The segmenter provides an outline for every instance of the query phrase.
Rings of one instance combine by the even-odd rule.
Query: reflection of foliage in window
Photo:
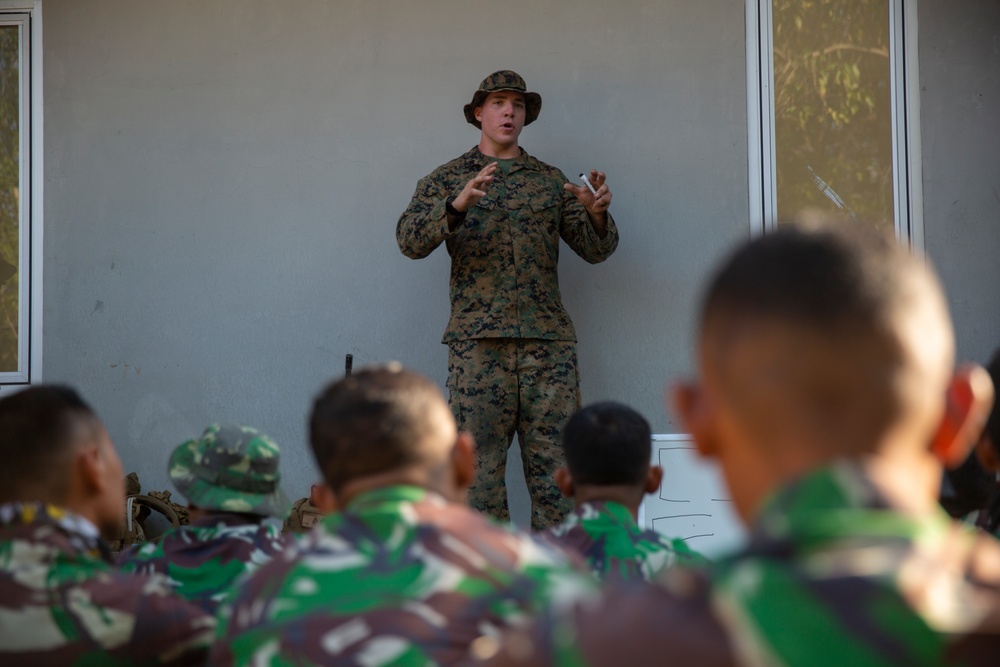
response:
[[[887,0],[772,0],[776,168],[778,219],[788,219],[804,208],[835,210],[833,192],[862,220],[892,230],[893,220],[893,199],[891,134],[892,128],[889,65],[889,13]]]
[[[15,26],[5,26],[0,29],[0,282],[0,364],[0,371],[16,371],[18,367],[17,349],[18,335],[18,289],[19,275],[17,271],[19,256],[19,117],[19,29]]]

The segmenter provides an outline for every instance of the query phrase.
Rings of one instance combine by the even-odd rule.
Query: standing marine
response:
[[[421,179],[408,207],[397,223],[396,237],[402,253],[420,260],[444,242],[451,258],[450,289],[451,315],[442,341],[449,346],[448,386],[451,406],[460,428],[471,432],[477,441],[477,476],[470,493],[470,504],[501,519],[508,519],[505,473],[507,451],[516,432],[532,504],[532,528],[540,529],[556,523],[570,507],[551,479],[561,460],[559,431],[580,405],[575,329],[561,299],[557,271],[560,239],[589,264],[604,261],[617,249],[618,231],[608,210],[612,197],[603,172],[591,171],[588,177],[593,188],[572,184],[560,170],[542,162],[518,146],[521,129],[538,118],[542,101],[514,71],[502,70],[487,76],[464,109],[466,120],[481,131],[480,144]]]

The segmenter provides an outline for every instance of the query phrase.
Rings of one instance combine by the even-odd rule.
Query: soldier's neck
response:
[[[577,506],[592,502],[614,502],[625,506],[629,511],[632,517],[637,520],[638,514],[638,509],[643,497],[643,491],[633,486],[621,485],[606,486],[590,485],[581,485],[577,484],[574,488],[573,500]]]
[[[491,140],[484,134],[481,139],[479,146],[480,151],[487,157],[497,159],[512,159],[520,156],[520,148],[516,140],[513,144],[505,145],[501,145],[496,143]]]

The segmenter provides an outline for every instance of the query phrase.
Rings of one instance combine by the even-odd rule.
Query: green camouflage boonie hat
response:
[[[502,70],[493,73],[482,81],[471,102],[464,107],[464,111],[467,121],[478,129],[481,129],[481,124],[475,117],[475,109],[481,105],[490,93],[504,90],[515,91],[524,94],[526,112],[524,126],[528,125],[538,118],[543,101],[537,92],[527,92],[525,82],[521,76],[510,70]]]
[[[283,518],[287,512],[288,501],[280,489],[280,451],[275,441],[254,428],[236,425],[215,425],[208,426],[199,440],[189,440],[178,446],[171,455],[169,465],[169,476],[175,486],[191,503],[200,508],[215,511],[248,513]]]

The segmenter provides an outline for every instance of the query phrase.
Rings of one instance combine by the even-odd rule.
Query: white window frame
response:
[[[19,228],[19,296],[18,371],[0,372],[0,394],[6,394],[42,380],[42,334],[43,190],[42,59],[41,10],[42,0],[0,0],[0,25],[18,24],[21,29],[21,129],[19,153],[21,198]]]
[[[920,132],[917,33],[917,0],[889,0],[890,54],[894,212],[894,225],[897,238],[908,243],[917,252],[923,253],[924,241]],[[752,235],[759,235],[773,229],[777,223],[776,202],[773,72],[772,0],[746,0],[748,155],[749,181],[749,218]]]

